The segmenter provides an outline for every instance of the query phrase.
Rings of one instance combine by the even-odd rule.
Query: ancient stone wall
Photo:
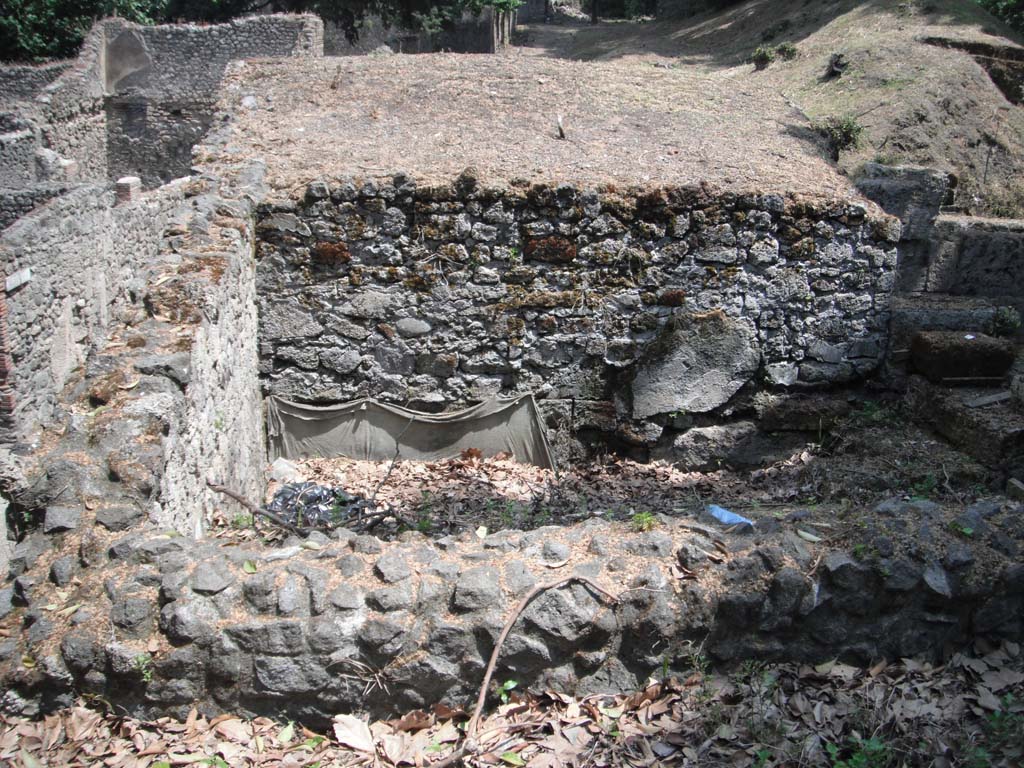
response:
[[[28,187],[13,189],[0,189],[0,230],[4,229],[43,203],[68,191],[72,186],[66,183],[37,183]]]
[[[70,66],[70,62],[63,61],[39,65],[17,65],[11,64],[0,66],[0,104],[8,105],[16,102],[33,99],[40,94],[43,89],[59,77]]]
[[[212,122],[216,92],[228,62],[248,58],[279,56],[322,56],[323,47],[323,24],[314,16],[256,16],[214,26],[176,25],[146,27],[115,20],[105,21],[106,47],[105,87],[107,92],[106,111],[108,125],[107,162],[112,176],[139,175],[148,187],[188,174],[191,166],[191,146],[205,134]]]
[[[633,690],[651,675],[688,674],[696,654],[721,664],[755,658],[810,663],[837,658],[866,664],[881,658],[936,655],[978,636],[1019,640],[1023,631],[1024,565],[1010,564],[993,571],[972,564],[989,549],[979,541],[967,547],[953,537],[944,563],[922,562],[920,553],[892,552],[892,545],[864,559],[810,545],[790,530],[732,534],[691,521],[664,520],[655,531],[639,533],[624,525],[592,520],[583,526],[448,537],[432,544],[412,531],[392,544],[340,530],[332,540],[320,534],[276,548],[247,545],[227,547],[137,530],[106,543],[89,567],[113,567],[103,595],[72,617],[57,650],[39,630],[22,633],[10,659],[29,653],[41,661],[31,675],[43,696],[72,695],[75,690],[102,696],[138,716],[183,715],[195,704],[211,717],[226,710],[246,717],[271,713],[321,728],[339,711],[384,717],[441,702],[458,707],[474,699],[490,654],[512,607],[533,587],[580,575],[601,586],[603,594],[580,582],[541,594],[524,612],[504,644],[495,680],[516,679],[520,686],[580,695]],[[886,541],[885,529],[934,519],[939,509],[930,502],[908,503],[893,499],[880,506],[877,541]],[[977,504],[962,518],[979,521],[1005,513],[998,504]],[[67,621],[35,610],[38,622]],[[32,605],[47,599],[41,587]]]
[[[1001,305],[1013,307],[1024,314],[1024,221],[947,215],[936,218],[925,290],[932,292],[944,292],[958,296],[986,297]]]
[[[29,434],[51,418],[59,393],[72,373],[103,338],[113,319],[139,295],[142,287],[137,280],[139,268],[156,254],[168,211],[181,193],[168,189],[136,201],[116,206],[113,191],[106,185],[85,185],[68,193],[15,223],[0,236],[0,251],[5,275],[23,274],[25,281],[7,294],[7,321],[13,361],[17,420],[21,435]]]
[[[106,155],[107,129],[103,101],[104,96],[105,36],[102,24],[96,24],[87,36],[77,58],[69,69],[43,91],[37,100],[38,123],[42,148],[49,149],[61,157],[76,162],[78,178],[99,181],[108,179]]]
[[[261,396],[257,372],[257,324],[251,210],[247,203],[206,197],[196,201],[193,221],[215,221],[220,225],[219,240],[212,245],[202,236],[203,226],[193,224],[192,231],[200,234],[195,245],[176,246],[176,253],[209,271],[211,280],[192,301],[199,312],[191,318],[197,323],[188,353],[179,356],[178,364],[184,372],[184,404],[180,419],[165,446],[166,463],[160,486],[160,506],[153,516],[164,525],[192,536],[200,536],[214,510],[225,507],[225,497],[216,495],[207,487],[207,480],[227,486],[251,499],[261,499],[264,487],[263,475],[266,459]],[[164,298],[173,309],[172,293]]]
[[[460,19],[448,22],[437,32],[415,31],[399,26],[385,27],[379,17],[372,16],[365,19],[355,42],[349,41],[340,25],[329,21],[324,23],[324,54],[330,56],[342,56],[361,55],[378,51],[383,46],[397,53],[412,54],[446,51],[458,53],[492,53],[508,43],[507,34],[503,34],[502,25],[509,26],[515,14],[497,12],[486,6],[478,15],[465,11]]]
[[[619,194],[544,187],[483,190],[464,177],[451,188],[419,189],[402,175],[390,183],[314,183],[303,202],[262,207],[258,220],[261,366],[266,391],[291,399],[331,402],[369,396],[438,412],[498,394],[536,392],[551,427],[576,434],[597,430],[671,458],[675,438],[702,419],[717,423],[736,400],[765,387],[824,387],[857,380],[873,372],[883,355],[900,223],[854,203],[801,201],[772,195],[728,196],[697,187]]]

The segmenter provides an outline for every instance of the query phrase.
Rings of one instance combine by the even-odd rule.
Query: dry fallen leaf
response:
[[[368,725],[362,720],[354,716],[341,714],[334,717],[333,728],[335,737],[339,743],[359,751],[372,753],[374,749],[374,742]]]

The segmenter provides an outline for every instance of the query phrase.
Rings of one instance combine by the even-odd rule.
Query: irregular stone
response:
[[[310,600],[308,588],[305,579],[289,573],[278,593],[277,610],[280,615],[287,616],[309,616]]]
[[[370,659],[379,662],[384,662],[398,655],[402,650],[407,634],[404,628],[396,623],[387,619],[370,619],[359,630],[357,636],[358,641],[364,652]]]
[[[348,374],[354,372],[360,365],[362,361],[362,357],[358,351],[350,349],[331,348],[320,352],[320,363],[326,368],[342,374]]]
[[[603,610],[603,605],[581,584],[573,587],[547,591],[534,600],[524,612],[522,621],[530,630],[540,632],[547,643],[562,649],[574,649],[584,644],[596,644],[606,638],[614,628],[614,619],[609,612]]]
[[[275,574],[271,572],[250,575],[244,581],[242,589],[245,600],[259,613],[270,613],[275,610],[278,602],[275,584]]]
[[[673,542],[671,537],[660,531],[649,531],[626,540],[624,547],[626,551],[636,555],[651,557],[666,557],[672,554]]]
[[[12,612],[14,606],[13,603],[14,590],[12,585],[7,587],[0,588],[0,619],[4,618]]]
[[[448,561],[440,560],[430,564],[427,569],[428,574],[436,575],[446,582],[454,582],[459,576],[461,569],[458,564]]]
[[[726,403],[756,372],[760,363],[760,353],[754,333],[747,323],[731,319],[720,311],[702,315],[693,315],[677,320],[677,328],[660,341],[658,353],[640,366],[633,382],[633,418],[640,419],[671,412],[705,413]]]
[[[325,611],[328,603],[327,590],[328,579],[326,573],[322,570],[303,563],[293,563],[286,566],[289,572],[304,579],[308,598],[308,608],[312,616],[319,615]]]
[[[406,337],[416,337],[424,335],[431,331],[431,325],[423,320],[414,318],[402,318],[394,325],[399,334]]]
[[[522,546],[522,536],[521,532],[513,530],[506,530],[494,533],[487,536],[483,539],[482,544],[485,549],[496,549],[505,552],[509,552],[517,550]]]
[[[77,674],[82,674],[99,664],[103,655],[102,650],[92,638],[82,635],[66,634],[60,644],[61,655],[68,668]]]
[[[390,612],[410,609],[415,601],[415,596],[411,587],[407,582],[396,586],[370,591],[366,596],[366,603],[375,610],[386,613]]]
[[[607,556],[610,551],[610,543],[608,537],[601,535],[595,535],[591,537],[588,547],[588,553],[599,556]]]
[[[853,593],[863,593],[867,591],[869,570],[844,552],[832,551],[827,554],[824,562],[825,570],[832,584],[836,589]]]
[[[330,679],[325,668],[315,659],[307,657],[271,656],[257,655],[254,659],[254,668],[256,680],[263,689],[274,692],[286,694],[301,694],[320,690]]]
[[[300,482],[306,480],[296,464],[282,457],[278,457],[270,466],[269,476],[271,480],[283,483]]]
[[[932,564],[926,568],[923,575],[924,581],[929,590],[936,594],[948,599],[952,598],[953,592],[948,573],[942,568],[936,564]]]
[[[975,559],[972,550],[968,545],[961,543],[951,543],[947,549],[946,555],[943,560],[943,565],[950,570],[958,570],[966,567],[972,565]]]
[[[684,542],[676,554],[680,566],[689,570],[694,570],[702,566],[707,560],[704,550],[690,542]]]
[[[187,352],[180,352],[168,355],[154,355],[146,356],[136,359],[134,364],[136,369],[141,373],[149,375],[163,376],[169,378],[184,388],[191,381],[191,354]]]
[[[804,598],[812,588],[810,580],[799,570],[790,567],[786,567],[779,570],[773,578],[769,591],[768,610],[775,614],[774,626],[779,626],[777,619],[779,615],[788,616],[796,613]]]
[[[404,557],[396,552],[391,551],[379,558],[375,564],[375,571],[382,580],[387,583],[395,583],[407,579],[412,575],[412,571]]]
[[[308,311],[295,300],[278,300],[267,305],[260,311],[261,337],[270,341],[308,338],[320,335],[324,331],[324,327],[309,315]]]
[[[753,421],[740,421],[731,423],[689,429],[674,439],[670,446],[657,450],[655,457],[670,461],[681,469],[688,471],[713,471],[726,467],[737,469],[753,469],[769,465],[789,458],[795,453],[806,447],[807,439],[799,432],[786,432],[770,435],[761,431]]]
[[[479,566],[466,571],[458,578],[455,591],[453,604],[456,609],[464,611],[479,610],[499,606],[502,597],[498,572],[492,568],[487,566]]]
[[[531,588],[536,584],[536,579],[523,562],[518,560],[512,560],[504,566],[504,581],[506,586],[514,597],[519,597]]]
[[[172,553],[182,552],[189,546],[182,537],[162,536],[157,536],[145,540],[129,539],[135,543],[130,547],[128,557],[134,562],[142,564],[161,563],[163,557]]]
[[[920,569],[907,560],[899,559],[883,566],[884,586],[886,590],[897,592],[907,592],[916,588],[920,582],[922,574]]]
[[[329,596],[329,601],[335,608],[345,611],[354,611],[364,608],[364,594],[361,590],[350,585],[343,584],[332,591]]]
[[[369,535],[359,535],[353,540],[352,545],[355,552],[365,554],[380,554],[383,550],[382,542],[376,537]]]
[[[114,603],[111,613],[111,620],[114,625],[132,634],[138,635],[143,633],[152,616],[153,605],[150,600],[139,598],[125,598]]]
[[[346,303],[340,307],[339,312],[344,315],[370,320],[387,321],[401,299],[397,296],[370,290],[366,290],[359,293]]]
[[[995,378],[1003,376],[1013,363],[1015,356],[1013,343],[1007,339],[997,339],[978,332],[968,333],[957,331],[920,331],[911,340],[910,353],[914,368],[925,375],[929,380],[938,383],[948,378],[978,377]]]
[[[53,533],[77,529],[81,514],[81,507],[68,505],[56,505],[47,507],[44,519],[43,527],[44,533]]]
[[[355,555],[349,554],[341,557],[336,561],[336,566],[343,576],[348,577],[352,577],[360,574],[364,569],[365,565],[362,559]]]
[[[14,599],[15,603],[23,606],[31,606],[32,600],[32,592],[37,583],[34,577],[24,574],[14,580]]]
[[[40,556],[49,551],[52,545],[50,539],[42,533],[35,533],[27,536],[13,548],[9,564],[9,573],[12,578],[19,576],[34,565]]]
[[[282,655],[300,655],[306,652],[305,632],[303,622],[295,620],[281,620],[262,623],[251,623],[228,627],[225,631],[228,637],[244,650],[248,652]]]
[[[331,654],[342,651],[353,657],[359,652],[355,644],[354,629],[350,620],[333,617],[321,617],[311,621],[308,639],[309,647],[312,652],[318,654]]]
[[[224,590],[236,581],[225,561],[215,561],[211,563],[200,563],[196,568],[192,576],[191,587],[194,592],[203,595],[214,595]]]
[[[552,563],[562,562],[570,558],[571,550],[566,544],[555,541],[546,541],[542,548],[542,557],[545,562]]]
[[[214,632],[213,625],[220,618],[215,608],[204,600],[199,599],[191,601],[179,600],[163,606],[160,617],[160,628],[173,642],[196,642],[212,636]]]
[[[50,579],[56,586],[65,586],[70,583],[75,573],[77,566],[77,562],[75,557],[71,555],[67,555],[56,559],[51,565],[50,574]]]
[[[120,531],[128,529],[143,517],[143,511],[135,506],[117,505],[96,510],[96,522],[111,531]]]

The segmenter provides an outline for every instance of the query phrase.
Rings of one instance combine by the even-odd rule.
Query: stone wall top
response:
[[[200,99],[213,101],[228,61],[248,58],[286,56],[323,56],[323,25],[318,17],[311,15],[265,15],[240,18],[224,24],[201,26],[193,24],[145,26],[114,19],[103,21],[106,43],[105,90],[111,94],[133,94],[156,98]]]

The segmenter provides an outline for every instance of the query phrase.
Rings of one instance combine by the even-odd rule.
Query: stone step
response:
[[[930,381],[938,383],[964,383],[970,380],[985,380],[995,386],[1002,383],[1015,360],[1016,352],[1014,344],[1009,339],[992,337],[983,333],[958,331],[920,331],[911,339],[910,360],[914,370],[925,375]]]
[[[1010,399],[997,397],[1006,388],[980,387],[952,387],[932,383],[920,376],[912,376],[907,393],[907,401],[917,420],[927,425],[954,445],[979,461],[1007,476],[1024,477],[1024,415]]]
[[[1009,306],[1024,312],[1024,220],[994,219],[957,215],[940,215],[935,221],[926,282],[923,288],[928,291],[989,298],[999,305]]]
[[[997,306],[993,300],[982,297],[955,296],[943,293],[909,293],[893,297],[891,302],[890,349],[895,360],[905,359],[911,341],[915,334],[921,331],[954,331],[983,332],[994,316]]]

